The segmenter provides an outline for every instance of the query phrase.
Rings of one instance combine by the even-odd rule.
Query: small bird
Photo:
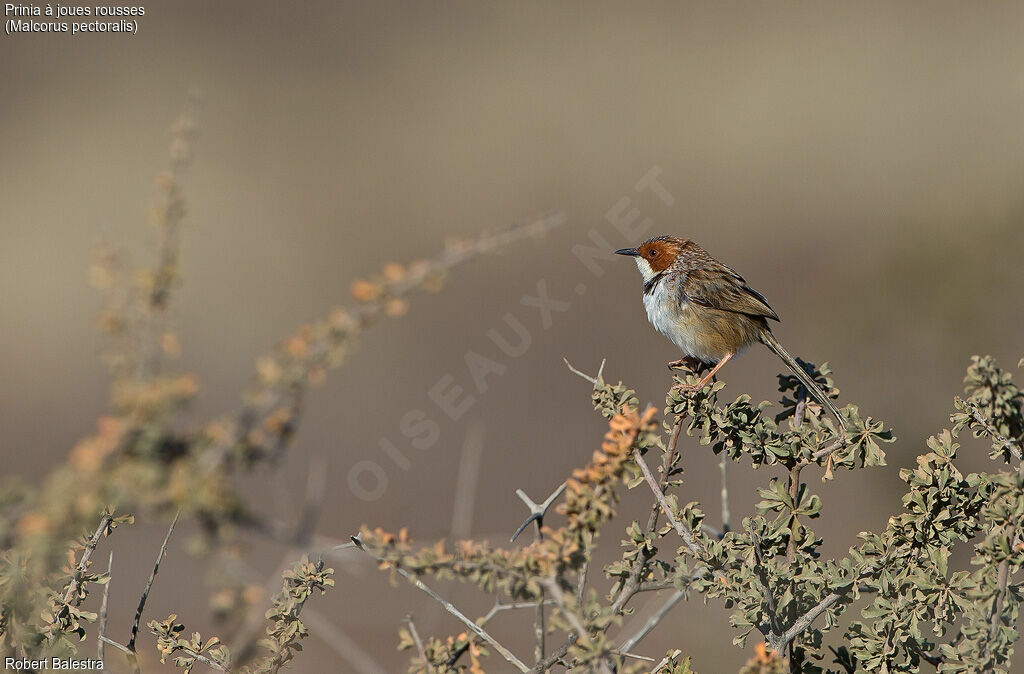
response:
[[[738,273],[715,259],[696,243],[679,237],[660,236],[645,241],[636,248],[619,249],[615,253],[633,257],[643,277],[643,301],[649,320],[654,327],[682,350],[686,357],[668,364],[670,368],[686,367],[697,372],[703,365],[711,368],[695,386],[684,386],[684,390],[694,391],[702,389],[729,360],[757,341],[763,343],[786,364],[810,393],[835,416],[840,425],[845,429],[845,422],[831,400],[774,337],[767,319],[779,321],[779,317],[760,293],[750,287]]]

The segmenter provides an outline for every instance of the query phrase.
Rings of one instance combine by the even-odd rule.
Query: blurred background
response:
[[[204,90],[196,158],[185,183],[189,212],[173,320],[182,337],[181,367],[199,374],[204,391],[192,413],[197,421],[236,408],[257,357],[298,326],[349,300],[349,284],[384,264],[434,254],[446,240],[561,209],[567,222],[542,241],[526,241],[458,268],[441,294],[416,296],[406,317],[373,327],[354,358],[312,394],[291,454],[281,468],[249,479],[253,502],[295,518],[301,506],[310,461],[325,460],[329,491],[316,533],[342,541],[361,524],[399,529],[426,543],[460,533],[504,542],[525,516],[516,487],[540,500],[597,447],[606,425],[591,409],[589,384],[565,370],[562,357],[591,374],[606,357],[605,377],[624,381],[661,408],[675,349],[645,322],[637,271],[629,260],[596,260],[599,276],[570,252],[577,244],[635,245],[607,217],[624,203],[652,221],[645,233],[693,237],[764,293],[783,319],[775,333],[794,355],[832,363],[843,402],[894,426],[898,437],[885,468],[845,474],[822,490],[825,511],[817,527],[829,555],[842,555],[862,530],[880,530],[904,493],[897,474],[945,424],[971,353],[990,353],[1009,368],[1023,355],[1020,261],[1024,245],[1024,73],[1024,4],[1003,3],[753,5],[744,3],[417,3],[149,2],[137,35],[19,35],[0,37],[0,288],[0,428],[2,473],[35,483],[61,461],[107,407],[107,377],[93,323],[101,301],[86,281],[91,246],[109,240],[149,262],[155,233],[145,220],[155,173],[166,165],[167,130],[192,86]],[[404,671],[405,655],[395,652],[399,622],[412,613],[421,632],[445,635],[461,630],[428,599],[355,557],[333,561],[339,586],[315,607],[354,642],[345,661],[319,636],[310,637],[294,671]],[[659,658],[670,645],[693,655],[697,672],[733,672],[752,652],[733,648],[725,609],[696,602],[680,607],[636,650]],[[143,523],[110,540],[118,556],[109,630],[126,632],[165,525]],[[179,543],[171,549],[149,601],[150,618],[178,611],[190,629],[216,633],[201,591],[181,586],[205,570]],[[757,348],[724,370],[725,398],[775,399],[778,360]],[[707,448],[685,440],[687,475],[681,498],[702,500],[712,523],[718,519],[718,463]],[[733,518],[748,514],[769,474],[744,468],[732,472]],[[476,400],[458,421],[445,416],[427,394],[446,375]],[[413,448],[398,427],[410,409],[441,423],[440,441],[427,451]],[[512,339],[507,313],[528,328],[531,347],[519,358],[503,355],[486,334],[495,328]],[[603,554],[616,555],[621,528],[646,511],[646,499],[631,494],[601,542]],[[529,653],[528,618],[506,613],[492,624],[512,649]],[[540,311],[520,301],[541,283],[562,306],[545,329]],[[247,559],[266,576],[274,572],[285,549],[253,541]],[[492,601],[468,586],[444,591],[471,616],[484,613]],[[467,351],[501,364],[480,393],[466,367]],[[472,479],[453,523],[459,474]],[[381,449],[382,439],[407,456],[404,470]],[[656,600],[642,594],[634,620],[644,620]],[[636,185],[653,174],[668,196]],[[376,483],[353,466],[377,464]]]

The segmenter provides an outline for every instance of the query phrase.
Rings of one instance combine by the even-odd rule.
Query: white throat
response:
[[[651,280],[656,274],[647,260],[640,256],[635,256],[634,259],[638,268],[642,275],[645,283]]]

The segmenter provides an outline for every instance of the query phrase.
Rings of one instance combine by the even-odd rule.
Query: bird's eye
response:
[[[658,251],[655,249],[653,249],[649,251],[649,256],[653,258],[657,256],[658,255]]]

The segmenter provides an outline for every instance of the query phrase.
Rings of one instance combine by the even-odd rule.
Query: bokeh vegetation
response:
[[[885,465],[884,444],[895,441],[889,428],[854,405],[844,407],[845,432],[824,416],[793,376],[779,376],[779,406],[742,396],[721,402],[722,382],[691,395],[670,388],[660,415],[625,385],[589,375],[594,406],[608,426],[589,463],[573,472],[540,506],[527,497],[533,541],[502,549],[477,540],[416,546],[406,533],[363,528],[349,544],[374,558],[379,566],[434,598],[466,628],[454,635],[421,635],[412,619],[400,631],[397,644],[411,653],[410,672],[438,672],[514,668],[523,671],[690,672],[686,654],[674,649],[659,661],[635,649],[678,602],[695,598],[723,604],[732,612],[733,644],[754,651],[743,672],[1008,672],[1017,635],[1024,547],[1024,396],[1009,373],[988,357],[974,357],[967,371],[964,395],[954,399],[949,428],[930,438],[914,466],[900,471],[907,493],[884,529],[866,533],[839,559],[824,559],[814,521],[826,506],[828,485],[845,471]],[[240,478],[258,467],[284,462],[309,390],[345,361],[362,332],[384,318],[401,316],[413,291],[436,289],[457,263],[525,237],[541,235],[562,220],[557,214],[475,238],[450,241],[439,256],[406,264],[386,263],[378,276],[352,284],[356,307],[335,309],[325,319],[303,326],[257,362],[256,375],[238,410],[201,423],[184,423],[183,414],[200,389],[199,378],[174,367],[181,348],[168,316],[179,275],[179,241],[186,210],[180,182],[191,160],[197,113],[191,108],[174,126],[169,170],[159,176],[152,220],[160,234],[155,264],[129,271],[113,250],[100,250],[90,277],[108,298],[99,325],[109,338],[110,413],[36,489],[14,484],[0,492],[0,646],[4,654],[27,659],[98,651],[107,662],[139,668],[137,651],[151,647],[187,672],[198,665],[224,671],[276,672],[295,658],[308,631],[300,615],[308,601],[334,584],[333,573],[312,543],[307,521],[291,527],[260,513],[238,484]],[[193,549],[214,564],[242,555],[234,541],[241,531],[286,542],[307,554],[282,574],[281,588],[255,629],[247,629],[256,603],[243,586],[226,581],[209,591],[232,639],[188,633],[177,615],[144,622],[145,601],[170,538],[170,530],[142,595],[130,639],[105,634],[106,589],[117,574],[96,561],[102,540],[134,522],[181,518],[200,524],[201,538]],[[722,516],[713,524],[706,505],[686,500],[684,442],[713,452],[722,459]],[[747,461],[769,474],[754,510],[734,524],[728,506],[728,466]],[[533,658],[514,653],[486,630],[489,617],[508,609],[534,612]],[[496,598],[494,609],[479,621],[468,618],[430,586],[431,579],[463,581]],[[621,629],[637,594],[664,592],[665,604],[638,632]],[[964,474],[957,464],[969,434],[989,443],[990,469]],[[590,568],[595,545],[610,528],[623,536],[621,559],[600,569]],[[626,488],[650,492],[650,509],[634,518],[617,511]],[[827,365],[805,367],[835,399],[840,395]],[[98,613],[84,608],[101,600]]]

